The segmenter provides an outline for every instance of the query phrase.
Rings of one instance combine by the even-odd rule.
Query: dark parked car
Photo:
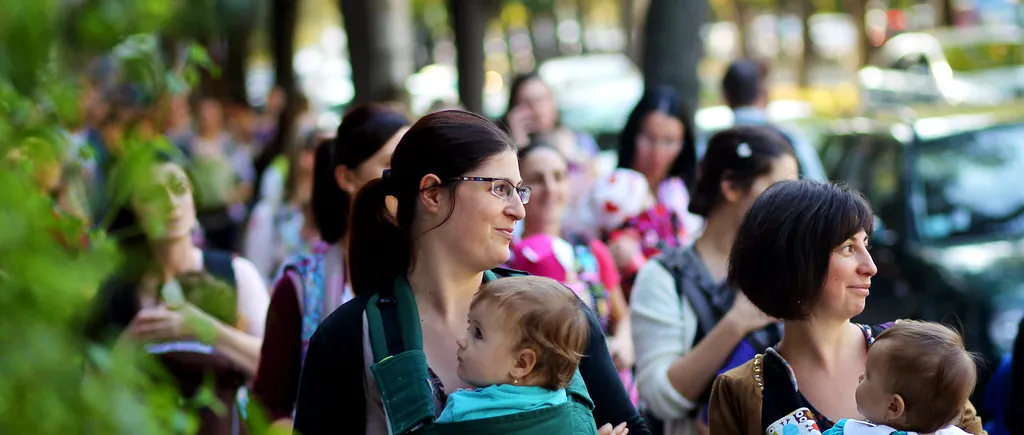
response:
[[[867,308],[858,321],[875,323],[900,318],[940,321],[962,326],[970,349],[980,353],[994,365],[1011,348],[1024,312],[1024,111],[1018,107],[999,111],[912,119],[884,114],[838,122],[821,149],[823,165],[833,181],[844,181],[865,193],[879,218],[871,249],[878,268]]]

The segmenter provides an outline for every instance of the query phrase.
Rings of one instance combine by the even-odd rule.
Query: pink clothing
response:
[[[597,239],[581,240],[571,243],[563,239],[545,234],[536,234],[515,242],[512,248],[512,255],[508,263],[509,267],[527,272],[533,275],[549,277],[563,283],[572,290],[595,312],[604,331],[608,332],[611,315],[610,294],[615,291],[620,291],[621,277],[610,252],[606,245]],[[638,392],[632,378],[631,368],[618,373],[635,406],[638,400]]]

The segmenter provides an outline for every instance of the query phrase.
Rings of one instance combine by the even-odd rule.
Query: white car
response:
[[[1024,30],[1016,26],[986,26],[964,29],[941,29],[925,32],[910,32],[894,36],[882,46],[869,66],[859,71],[859,80],[864,92],[864,100],[868,105],[931,103],[982,105],[1002,104],[1024,96]]]

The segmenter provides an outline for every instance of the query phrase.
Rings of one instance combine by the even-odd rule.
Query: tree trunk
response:
[[[355,89],[354,103],[377,102],[395,100],[404,100],[404,81],[413,72],[415,59],[414,51],[413,22],[409,0],[341,0],[340,5],[347,34],[353,84]]]
[[[937,26],[942,27],[950,27],[956,25],[956,13],[954,4],[955,0],[935,0],[935,9],[937,13]]]
[[[491,17],[491,12],[497,12],[487,0],[449,0],[449,8],[454,30],[457,55],[458,85],[459,96],[462,104],[467,110],[478,113],[483,113],[484,55],[484,40],[487,20]]]
[[[577,22],[579,27],[580,48],[580,52],[584,54],[588,52],[588,47],[586,35],[587,26],[586,23],[586,5],[584,0],[576,0],[576,5],[575,9]]]
[[[298,90],[296,77],[293,66],[293,61],[295,53],[295,33],[298,15],[298,4],[300,0],[273,0],[271,13],[267,15],[270,23],[275,73],[275,84],[283,90],[287,96],[287,103],[278,120],[277,132],[272,142],[268,145],[257,159],[254,165],[258,175],[256,186],[260,184],[264,171],[277,156],[284,152],[289,139],[292,135],[293,126],[298,110]]]
[[[845,0],[845,9],[852,18],[853,22],[857,31],[857,35],[859,52],[858,67],[866,66],[873,52],[873,46],[867,34],[866,18],[866,6],[864,0]]]
[[[217,21],[220,25],[220,30],[213,45],[218,47],[221,57],[222,72],[215,82],[218,88],[217,96],[231,103],[248,106],[248,98],[245,77],[247,59],[250,53],[251,47],[250,41],[257,19],[265,16],[260,10],[259,6],[254,6],[247,0],[221,0],[216,3]]]
[[[227,48],[226,59],[223,74],[224,84],[226,88],[226,97],[231,103],[248,106],[248,97],[246,85],[246,62],[250,52],[250,39],[252,32],[252,24],[227,28]]]
[[[810,18],[813,13],[813,5],[812,0],[800,0],[800,9],[802,33],[802,55],[797,77],[797,84],[799,88],[806,88],[810,83],[810,74],[814,59],[814,49],[812,35],[810,27]]]
[[[295,54],[295,35],[298,11],[298,3],[302,0],[273,0],[272,6],[273,10],[269,15],[271,29],[272,47],[275,69],[275,84],[283,89],[289,97],[296,95],[297,89],[297,81],[293,66],[293,61]],[[290,105],[294,102],[295,98],[289,98]]]
[[[665,84],[676,89],[687,110],[691,113],[698,107],[700,94],[700,84],[698,67],[703,54],[703,43],[700,32],[707,19],[709,8],[708,0],[651,0],[644,29],[643,67],[646,87],[650,88]]]
[[[749,41],[747,29],[747,25],[749,17],[749,7],[745,0],[732,0],[732,10],[735,23],[737,27],[737,31],[738,53],[740,58],[749,58]]]
[[[644,20],[649,7],[650,0],[621,0],[623,11],[627,39],[626,54],[636,65],[642,65],[643,61],[643,45],[644,38],[642,32],[644,29]]]

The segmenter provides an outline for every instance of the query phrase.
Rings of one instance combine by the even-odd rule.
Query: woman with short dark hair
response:
[[[873,211],[861,194],[844,186],[802,180],[776,184],[759,197],[750,208],[740,227],[729,258],[728,282],[737,287],[764,313],[783,320],[785,332],[782,341],[746,363],[717,377],[712,390],[709,424],[711,433],[718,435],[767,433],[768,428],[799,413],[814,420],[821,432],[831,428],[837,420],[848,418],[864,419],[856,405],[855,393],[865,368],[867,352],[875,337],[892,324],[871,326],[852,323],[851,319],[863,311],[876,268],[869,252],[868,240],[874,225]],[[984,429],[969,403],[959,426],[970,433],[981,434]]]
[[[705,409],[715,376],[750,359],[753,355],[776,342],[780,336],[779,326],[763,315],[733,286],[726,282],[727,258],[743,215],[757,196],[776,181],[797,179],[797,163],[787,142],[772,131],[761,127],[735,127],[717,134],[710,140],[689,207],[692,212],[706,218],[706,228],[692,246],[675,248],[665,251],[640,269],[631,299],[632,324],[637,357],[638,385],[650,416],[662,421],[665,435],[681,435],[697,433],[699,427],[706,425]]]

